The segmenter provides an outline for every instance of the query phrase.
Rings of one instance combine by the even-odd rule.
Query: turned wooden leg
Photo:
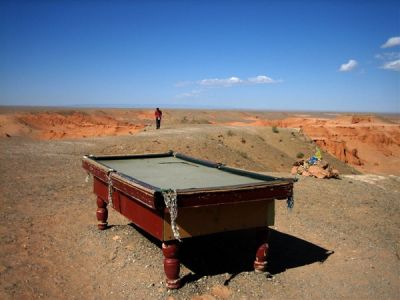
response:
[[[176,289],[180,287],[181,283],[179,275],[180,271],[180,262],[178,257],[179,253],[179,241],[172,241],[170,242],[166,242],[162,244],[162,249],[164,257],[164,269],[166,276],[166,282],[167,288],[172,289]]]
[[[266,271],[267,261],[267,257],[269,248],[268,241],[268,232],[269,231],[265,230],[258,233],[258,242],[260,243],[258,248],[256,252],[256,258],[254,262],[254,268],[256,272],[264,272]]]
[[[105,230],[107,227],[108,212],[107,207],[107,203],[102,199],[99,197],[97,197],[97,207],[98,207],[96,212],[97,220],[99,221],[98,225],[98,229],[101,230]]]

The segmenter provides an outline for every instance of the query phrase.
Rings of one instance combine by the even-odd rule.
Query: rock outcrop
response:
[[[292,175],[296,175],[309,176],[318,178],[322,179],[327,178],[338,178],[339,174],[338,170],[335,169],[330,166],[329,163],[323,160],[319,160],[314,164],[310,165],[309,160],[305,161],[306,160],[301,160],[296,162],[295,162],[292,168],[291,173]]]

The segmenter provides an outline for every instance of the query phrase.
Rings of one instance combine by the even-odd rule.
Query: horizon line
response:
[[[312,109],[308,110],[304,109],[278,109],[256,108],[232,107],[222,107],[202,106],[180,105],[154,105],[150,106],[138,104],[134,105],[122,105],[124,104],[116,105],[95,105],[91,104],[55,105],[43,105],[21,104],[0,104],[0,108],[2,107],[13,108],[34,108],[71,109],[94,109],[98,108],[103,109],[155,109],[156,107],[160,107],[164,109],[189,110],[214,110],[237,111],[239,110],[246,111],[279,112],[298,112],[321,113],[339,113],[344,114],[348,113],[363,114],[379,114],[400,115],[400,110],[399,112],[387,111],[358,111],[336,110],[322,110]]]

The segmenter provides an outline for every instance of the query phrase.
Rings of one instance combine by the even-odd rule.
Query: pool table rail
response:
[[[202,188],[176,189],[177,197],[178,207],[199,206],[210,205],[216,203],[228,203],[245,201],[264,200],[284,200],[293,195],[293,179],[287,178],[278,178],[224,166],[223,164],[192,158],[182,154],[171,152],[158,154],[110,156],[84,156],[82,162],[83,168],[105,184],[111,184],[114,189],[126,194],[152,209],[163,210],[165,206],[161,189],[110,168],[101,163],[102,160],[117,159],[125,159],[130,158],[135,159],[157,157],[167,157],[173,155],[181,159],[213,168],[217,168],[222,171],[266,181],[258,183],[212,187]]]

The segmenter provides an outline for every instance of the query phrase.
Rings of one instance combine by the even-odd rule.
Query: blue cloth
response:
[[[307,161],[309,165],[314,165],[318,162],[318,158],[314,156],[312,157]]]

